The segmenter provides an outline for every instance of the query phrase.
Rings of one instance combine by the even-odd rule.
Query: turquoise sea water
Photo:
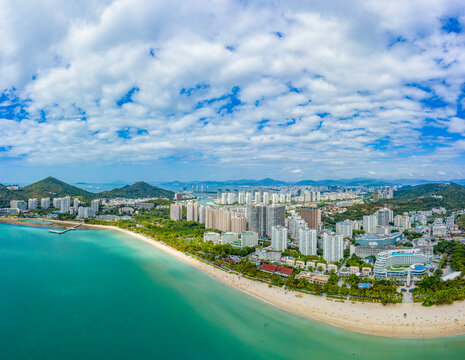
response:
[[[363,335],[335,328],[298,317],[270,306],[226,286],[204,274],[150,246],[121,234],[108,231],[79,230],[60,235],[48,233],[49,229],[0,224],[0,359],[312,359],[465,359],[465,337],[461,336],[431,340],[393,339]]]

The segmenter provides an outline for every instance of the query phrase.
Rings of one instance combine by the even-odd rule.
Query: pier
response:
[[[63,230],[49,230],[49,232],[59,234],[63,234],[71,230],[75,230],[76,229],[83,224],[80,223],[72,227],[67,228]]]

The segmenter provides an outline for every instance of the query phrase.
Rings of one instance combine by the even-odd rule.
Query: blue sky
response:
[[[36,1],[0,1],[0,178],[0,182],[27,182],[51,175],[70,181],[121,181],[216,180],[271,177],[286,180],[360,177],[450,179],[465,178],[465,4],[461,1],[231,1],[140,1],[120,0],[65,2],[56,0]]]

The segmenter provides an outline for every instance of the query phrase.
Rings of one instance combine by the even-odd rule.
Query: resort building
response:
[[[216,244],[219,244],[221,238],[219,233],[215,232],[205,232],[204,235],[204,242],[211,241]]]
[[[263,264],[261,268],[261,270],[269,273],[275,273],[282,276],[286,277],[292,275],[293,271],[293,269],[285,267],[267,264]]]
[[[227,233],[223,233],[221,237],[221,244],[228,244],[235,245],[239,246],[238,235],[234,233],[230,232],[225,232]]]
[[[399,278],[405,277],[409,275],[414,276],[420,276],[426,274],[426,267],[431,265],[432,261],[432,256],[423,254],[420,249],[408,249],[403,250],[391,250],[380,252],[375,263],[374,272],[375,277],[382,278],[394,277]]]
[[[258,234],[255,232],[249,231],[247,232],[243,232],[241,235],[241,248],[248,247],[254,247],[258,245]]]
[[[308,282],[313,283],[321,284],[323,285],[328,282],[328,281],[330,277],[329,275],[325,275],[315,274],[307,272],[302,272],[295,276],[296,279],[300,279],[302,278],[307,280]]]
[[[379,247],[384,246],[390,246],[394,245],[398,243],[402,240],[402,232],[395,232],[397,233],[392,233],[385,235],[360,235],[355,238],[355,243],[361,246]]]
[[[88,218],[95,217],[96,214],[94,209],[90,207],[80,207],[78,208],[77,217],[83,219]]]
[[[354,254],[361,258],[365,258],[371,256],[376,256],[381,252],[389,250],[407,250],[412,248],[392,246],[377,247],[375,246],[360,246],[350,245],[350,253],[351,257]],[[423,245],[415,247],[422,251],[426,255],[433,255],[433,246],[429,245]]]

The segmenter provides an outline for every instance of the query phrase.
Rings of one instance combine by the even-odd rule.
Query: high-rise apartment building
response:
[[[32,198],[28,200],[28,209],[30,210],[34,210],[38,208],[38,202],[37,198]]]
[[[240,234],[246,231],[247,229],[247,221],[245,217],[241,216],[232,216],[231,219],[231,232],[238,234]]]
[[[73,207],[77,213],[79,206],[80,202],[78,198],[74,198],[73,203]]]
[[[376,228],[378,225],[378,216],[376,215],[364,215],[363,218],[363,230],[364,230],[366,234],[372,234],[376,233]]]
[[[244,191],[240,191],[242,192],[239,192],[238,199],[238,203],[241,204],[245,204],[246,202],[246,196]]]
[[[299,240],[299,233],[300,229],[308,229],[308,225],[307,224],[301,217],[297,215],[292,215],[288,220],[289,237],[294,240]]]
[[[199,221],[199,217],[198,204],[194,202],[189,202],[186,207],[186,217],[187,221]]]
[[[266,235],[269,236],[271,235],[271,230],[273,226],[285,226],[285,217],[286,213],[285,206],[283,205],[278,205],[272,204],[274,205],[267,206],[266,209]]]
[[[353,227],[351,222],[339,222],[337,223],[336,224],[336,233],[343,236],[343,238],[352,238],[353,234]]]
[[[280,226],[273,226],[271,232],[271,245],[273,250],[278,251],[283,251],[287,249],[287,228]]]
[[[270,197],[268,192],[264,192],[263,195],[263,204],[268,205],[270,201]]]
[[[317,208],[307,207],[301,207],[300,210],[300,214],[301,218],[305,221],[310,229],[313,229],[318,230],[319,226],[321,223],[321,210]]]
[[[258,232],[259,237],[262,237],[266,235],[266,206],[262,205],[252,205],[247,207],[247,213],[248,231]]]
[[[70,210],[70,204],[71,200],[69,196],[67,196],[62,198],[61,197],[60,204],[60,208],[59,206],[60,212],[60,213],[65,214],[69,214]]]
[[[377,225],[381,226],[385,226],[389,225],[389,223],[393,221],[393,211],[387,208],[384,208],[377,211],[376,214],[378,218],[377,223]]]
[[[236,201],[236,194],[234,193],[228,193],[227,202],[229,204],[234,204]]]
[[[397,228],[398,227],[402,228],[402,230],[407,230],[411,228],[411,224],[410,217],[407,215],[396,215],[394,218],[394,224]]]
[[[96,215],[99,211],[100,201],[99,199],[95,199],[91,201],[91,208],[94,209]]]
[[[26,201],[22,200],[11,200],[10,203],[10,208],[14,208],[22,210],[26,210],[27,209],[27,205]]]
[[[206,207],[205,205],[201,205],[200,207],[199,205],[198,215],[199,213],[199,223],[204,224],[205,224],[206,214]]]
[[[50,198],[41,198],[41,207],[42,209],[46,209],[50,208]]]
[[[299,251],[300,251],[302,255],[316,255],[317,253],[317,231],[312,229],[306,229],[303,228],[299,229]]]
[[[182,210],[183,206],[179,204],[172,204],[170,207],[170,219],[173,220],[181,220],[182,218]]]
[[[330,235],[325,232],[322,236],[323,248],[323,258],[328,262],[337,262],[343,258],[343,237],[340,235]]]

